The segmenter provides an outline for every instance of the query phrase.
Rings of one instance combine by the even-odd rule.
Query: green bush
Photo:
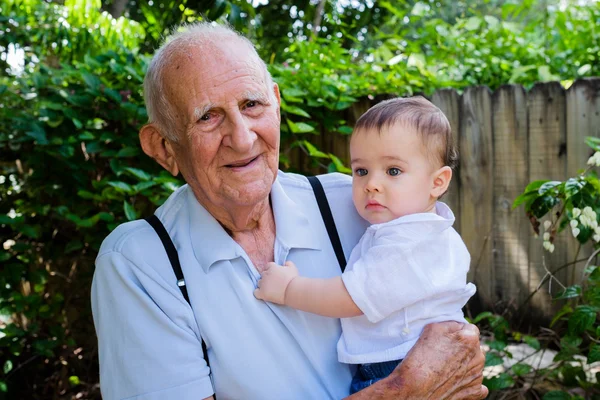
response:
[[[514,357],[507,348],[509,341],[526,343],[537,353],[550,347],[559,350],[550,367],[538,368],[520,360],[507,371],[483,382],[492,390],[512,390],[523,395],[528,391],[540,393],[540,382],[547,386],[561,389],[544,392],[543,400],[576,400],[600,398],[600,373],[595,373],[593,377],[586,373],[592,363],[600,361],[600,328],[597,319],[600,308],[600,269],[597,264],[600,252],[600,181],[595,169],[600,166],[600,138],[588,137],[585,142],[596,152],[589,160],[587,167],[578,175],[563,182],[543,180],[531,182],[514,202],[514,208],[523,205],[534,230],[542,237],[542,245],[548,253],[554,253],[556,237],[561,234],[572,234],[577,240],[580,247],[587,244],[592,248],[592,255],[585,260],[584,273],[579,283],[566,287],[554,296],[554,300],[563,302],[564,306],[557,312],[545,333],[542,345],[538,339],[511,330],[507,321],[501,316],[486,312],[475,318],[474,322],[489,328],[493,338],[486,343],[490,348],[486,355],[486,366],[500,365]],[[559,268],[568,267],[573,268],[581,261],[577,259],[578,251],[574,261]],[[540,284],[547,280],[555,280],[554,274],[558,271],[551,271]]]

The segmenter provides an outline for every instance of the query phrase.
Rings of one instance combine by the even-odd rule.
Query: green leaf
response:
[[[69,378],[69,382],[72,386],[76,386],[80,384],[80,380],[78,376],[70,376]]]
[[[301,122],[295,123],[292,121],[288,119],[287,122],[289,127],[292,132],[297,134],[313,132],[315,131],[315,128],[308,124]]]
[[[483,312],[477,315],[473,321],[473,324],[476,324],[483,320],[493,316],[493,313],[489,312],[485,311],[487,312]]]
[[[128,147],[120,150],[116,153],[115,157],[120,158],[132,157],[137,156],[140,154],[140,150],[138,148],[132,147]]]
[[[556,81],[560,80],[560,76],[553,74],[550,69],[550,66],[546,65],[543,65],[538,67],[538,74],[539,80],[543,82],[552,81]]]
[[[586,182],[582,181],[578,178],[569,178],[565,183],[565,191],[566,199],[567,199],[576,194],[585,186]]]
[[[570,348],[575,349],[579,347],[582,343],[582,341],[583,341],[581,337],[567,334],[568,335],[563,336],[560,340],[561,347],[566,348]]]
[[[545,194],[545,193],[561,184],[563,182],[557,181],[548,181],[540,186],[538,190],[538,193],[541,195]]]
[[[94,91],[98,90],[99,87],[101,83],[98,77],[86,71],[82,71],[81,74],[85,82],[88,86],[88,87]]]
[[[596,151],[600,151],[600,138],[598,137],[591,137],[591,136],[585,138],[585,143],[590,147]]]
[[[158,183],[159,182],[151,181],[143,181],[145,182],[141,182],[133,186],[134,193],[138,193],[149,188],[157,185]]]
[[[521,376],[525,375],[530,372],[531,372],[532,368],[530,365],[519,363],[517,363],[511,367],[512,372],[517,376]]]
[[[349,174],[351,173],[351,169],[345,166],[339,158],[334,155],[330,153],[329,156],[335,166],[337,172],[339,172]]]
[[[552,328],[555,323],[560,320],[564,316],[573,312],[573,310],[570,305],[566,304],[555,314],[550,324],[550,328]]]
[[[556,300],[573,298],[581,296],[582,292],[582,289],[580,285],[574,285],[569,287],[568,287],[563,290],[555,295],[554,298]]]
[[[526,334],[523,338],[523,342],[524,342],[532,348],[536,350],[538,350],[540,349],[540,345],[539,340],[531,336],[527,335]]]
[[[525,202],[528,202],[538,197],[539,195],[537,189],[535,190],[529,191],[524,193],[520,195],[516,198],[515,199],[512,205],[512,209],[514,209],[520,205]]]
[[[5,375],[9,373],[13,368],[13,364],[11,360],[7,360],[4,365],[3,370],[3,371]]]
[[[509,374],[505,373],[498,374],[499,375],[489,379],[484,379],[483,384],[488,387],[489,391],[496,390],[500,390],[512,387],[515,383],[514,379]]]
[[[499,365],[503,364],[503,358],[498,354],[494,352],[487,352],[485,356],[485,365],[486,367]]]
[[[40,144],[43,145],[48,144],[48,142],[44,128],[39,124],[35,123],[31,123],[30,125],[30,129],[26,131],[25,132],[26,135],[33,138],[35,140]]]
[[[285,88],[282,90],[282,94],[285,99],[292,98],[299,98],[303,97],[307,95],[307,92],[301,89],[291,87],[289,88]]]
[[[124,211],[126,218],[130,221],[134,220],[137,218],[137,214],[134,208],[130,203],[125,200],[123,205]]]
[[[119,92],[115,90],[108,88],[104,88],[103,91],[106,96],[112,100],[117,103],[121,103],[122,99],[122,98]]]
[[[330,157],[326,154],[318,150],[314,145],[307,141],[302,141],[302,143],[309,153],[310,156],[313,157],[325,158],[329,158]]]
[[[118,181],[109,181],[108,184],[109,185],[115,188],[120,192],[129,193],[133,190],[132,189],[130,185],[124,182]]]
[[[151,175],[140,169],[128,167],[127,166],[124,170],[129,172],[134,176],[143,181],[147,181],[151,179]]]
[[[537,180],[528,184],[524,191],[524,193],[536,190],[536,191],[543,185],[548,182],[551,182],[548,180]]]
[[[41,231],[41,229],[39,225],[35,225],[35,226],[24,224],[19,227],[19,231],[25,235],[31,238],[35,239],[39,238]]]
[[[597,308],[595,307],[584,305],[578,305],[575,309],[572,315],[570,316],[568,324],[569,329],[569,333],[576,335],[580,335],[592,326],[596,320]]]
[[[2,380],[0,380],[0,392],[7,392],[8,388],[6,382]]]
[[[595,362],[600,361],[600,345],[598,344],[593,344],[590,349],[588,355],[588,364],[594,363]]]
[[[469,31],[473,31],[478,29],[480,26],[482,22],[481,18],[477,17],[473,16],[475,17],[470,17],[467,21],[465,25],[465,29]]]
[[[530,207],[530,210],[535,217],[539,219],[546,215],[550,211],[551,211],[553,207],[559,203],[558,199],[550,195],[544,195],[534,200]]]
[[[569,400],[571,399],[571,395],[565,392],[561,391],[550,391],[543,396],[542,400]]]
[[[338,127],[337,131],[342,134],[345,135],[349,135],[353,132],[353,128],[343,125],[345,126],[342,126]]]
[[[489,345],[490,349],[498,351],[503,351],[506,349],[507,343],[503,341],[497,340],[492,341],[487,343]]]
[[[593,67],[589,64],[584,64],[586,65],[582,65],[577,71],[577,74],[581,76],[584,75],[586,75],[592,68]]]
[[[73,239],[75,240],[72,240],[66,245],[65,250],[65,254],[67,254],[80,249],[83,247],[83,243],[78,239]]]
[[[282,102],[282,107],[283,111],[289,113],[307,118],[308,118],[312,117],[308,113],[299,107],[295,106],[286,105],[284,106]]]

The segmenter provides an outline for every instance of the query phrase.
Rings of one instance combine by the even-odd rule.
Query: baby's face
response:
[[[430,211],[436,200],[431,194],[433,189],[435,168],[425,153],[425,149],[416,130],[403,124],[396,124],[388,128],[382,129],[381,133],[375,131],[361,131],[354,133],[350,143],[351,165],[353,176],[353,200],[358,213],[372,224],[388,222],[405,215]]]

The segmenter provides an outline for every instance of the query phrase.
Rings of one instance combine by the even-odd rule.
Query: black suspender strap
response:
[[[186,286],[177,251],[167,231],[162,223],[156,215],[151,215],[145,219],[154,229],[158,235],[165,249],[177,280],[177,284],[183,296],[190,306],[191,306]],[[210,367],[206,344],[202,338],[202,344],[203,355],[207,365]],[[216,400],[216,393],[213,398]]]
[[[152,215],[145,219],[154,229],[163,243],[173,270],[177,280],[177,284],[181,291],[185,299],[189,304],[190,302],[186,286],[177,251],[167,231],[162,223],[156,215]]]
[[[318,178],[314,176],[309,176],[308,180],[312,187],[316,198],[321,215],[323,220],[332,245],[342,272],[344,272],[346,265],[346,261],[338,232],[332,215],[331,210],[322,185]]]

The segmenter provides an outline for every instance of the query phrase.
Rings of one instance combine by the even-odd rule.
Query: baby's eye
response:
[[[391,168],[389,168],[387,172],[389,176],[397,176],[401,174],[401,170],[399,168],[393,167]]]
[[[368,174],[368,173],[367,169],[362,168],[358,168],[354,170],[354,174],[358,176],[364,176]]]

